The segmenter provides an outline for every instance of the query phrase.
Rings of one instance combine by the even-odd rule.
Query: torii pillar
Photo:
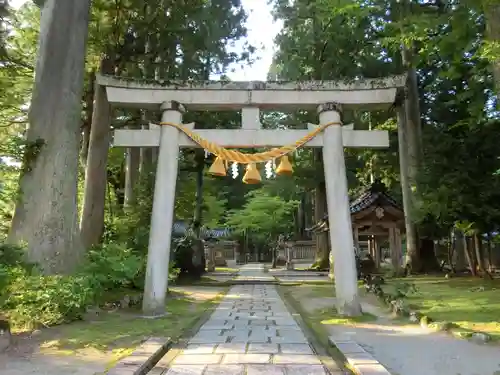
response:
[[[357,316],[361,315],[361,307],[359,299],[352,227],[348,191],[341,120],[341,105],[337,103],[326,103],[318,107],[320,124],[335,123],[340,124],[327,127],[324,132],[323,158],[330,234],[331,254],[330,258],[334,259],[334,268],[336,299],[337,310],[340,315]]]

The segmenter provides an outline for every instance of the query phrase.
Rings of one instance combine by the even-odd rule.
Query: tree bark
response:
[[[84,69],[91,0],[46,0],[43,4],[34,87],[29,114],[29,127],[26,132],[27,144],[23,165],[24,171],[20,179],[20,192],[9,236],[9,242],[25,241],[28,245],[27,254],[28,260],[39,264],[45,273],[60,273],[72,271],[83,255],[83,251],[78,230],[77,189],[81,117],[81,100],[83,89]]]
[[[328,232],[320,232],[315,234],[315,241],[316,251],[314,267],[321,269],[325,269],[329,267],[329,259]],[[326,186],[324,182],[322,182],[316,187],[315,192],[315,203],[314,207],[315,219],[316,222],[322,221],[325,215],[327,206],[326,197]]]
[[[126,159],[125,176],[124,207],[130,207],[135,201],[135,188],[139,176],[140,158],[140,149],[136,147],[131,147],[127,149]]]
[[[500,3],[492,1],[484,1],[484,12],[486,20],[486,32],[489,40],[493,43],[500,43]],[[491,62],[492,70],[495,84],[495,88],[498,102],[500,103],[500,58],[498,58]]]
[[[193,217],[193,228],[194,234],[197,239],[193,261],[194,266],[200,275],[204,273],[205,269],[205,262],[204,245],[201,236],[201,231],[203,219],[203,195],[204,177],[205,159],[204,150],[196,150],[195,159],[196,167],[196,186],[195,207]]]
[[[419,263],[419,251],[416,228],[413,212],[412,195],[411,183],[410,183],[407,140],[407,129],[406,112],[404,106],[399,105],[396,109],[397,110],[398,132],[398,147],[400,167],[400,181],[402,190],[403,204],[405,215],[406,241],[406,257],[405,264],[410,271]]]
[[[91,119],[92,121],[93,109],[94,105],[93,104],[95,92],[94,91],[95,86],[93,83],[95,80],[96,75],[93,71],[89,76],[90,88],[84,93],[85,107],[85,112],[84,119],[82,127],[82,134],[80,155],[81,163],[84,168],[86,167],[88,154],[88,150],[90,139]]]
[[[419,259],[420,267],[418,272],[436,272],[440,270],[440,267],[435,253],[434,240],[427,238],[423,238],[420,242]]]
[[[462,272],[467,269],[467,263],[465,255],[464,242],[464,234],[461,232],[455,229],[453,233],[454,239],[454,246],[453,261],[456,272]]]
[[[85,177],[83,205],[81,220],[81,235],[84,246],[88,248],[99,243],[103,234],[104,226],[105,207],[107,180],[107,162],[109,150],[110,135],[111,110],[107,100],[105,88],[96,84],[95,90],[94,107],[90,136],[89,149]]]
[[[477,274],[476,270],[476,266],[472,252],[469,249],[468,243],[467,236],[464,235],[463,239],[465,256],[469,265],[469,266],[472,276],[476,276]]]

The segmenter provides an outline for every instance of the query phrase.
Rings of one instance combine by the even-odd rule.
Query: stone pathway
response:
[[[151,374],[176,375],[325,375],[330,374],[313,350],[307,339],[281,299],[275,287],[271,285],[240,285],[233,286],[210,318],[190,340],[186,348],[169,364],[170,368],[162,368],[161,360]],[[262,265],[248,265],[243,267],[242,276],[258,279],[265,276]]]
[[[249,263],[251,264],[246,264],[241,267],[239,271],[238,276],[234,279],[235,281],[252,282],[259,282],[257,283],[267,282],[271,283],[277,281],[274,277],[268,273],[265,272],[265,264]]]

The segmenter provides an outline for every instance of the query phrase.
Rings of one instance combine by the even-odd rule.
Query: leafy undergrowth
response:
[[[408,303],[423,314],[427,315],[436,321],[444,321],[451,322],[464,329],[485,332],[491,335],[493,339],[500,340],[500,280],[487,281],[479,278],[465,277],[459,277],[448,279],[441,277],[420,276],[408,278],[387,280],[384,290],[391,292],[401,283],[413,283],[417,290],[406,297]]]

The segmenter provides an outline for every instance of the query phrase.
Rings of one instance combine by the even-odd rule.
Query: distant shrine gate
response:
[[[163,111],[161,126],[151,124],[149,130],[115,130],[114,147],[159,147],[157,170],[154,194],[143,305],[144,314],[161,315],[165,313],[165,304],[168,282],[168,270],[173,222],[179,148],[202,147],[217,157],[211,168],[211,173],[223,175],[229,161],[248,165],[243,181],[247,183],[258,183],[261,179],[255,164],[281,158],[281,163],[275,173],[292,173],[287,155],[300,147],[323,147],[323,152],[331,247],[333,254],[337,308],[339,313],[350,316],[360,315],[361,311],[358,293],[355,259],[344,155],[343,147],[361,147],[384,148],[389,146],[388,132],[356,130],[341,124],[341,113],[343,108],[364,110],[385,109],[395,102],[397,88],[404,87],[405,77],[394,77],[383,81],[377,80],[361,81],[351,84],[329,81],[289,82],[216,82],[178,83],[167,86],[137,82],[106,76],[98,76],[97,83],[106,88],[108,102],[115,107],[129,107]],[[285,110],[300,109],[318,110],[319,125],[308,124],[307,130],[266,130],[262,128],[259,118],[260,109]],[[182,124],[182,116],[185,110],[242,110],[242,128],[235,130],[212,129],[194,130],[194,124]],[[241,154],[233,148],[258,148],[273,147],[270,151],[257,154]]]

